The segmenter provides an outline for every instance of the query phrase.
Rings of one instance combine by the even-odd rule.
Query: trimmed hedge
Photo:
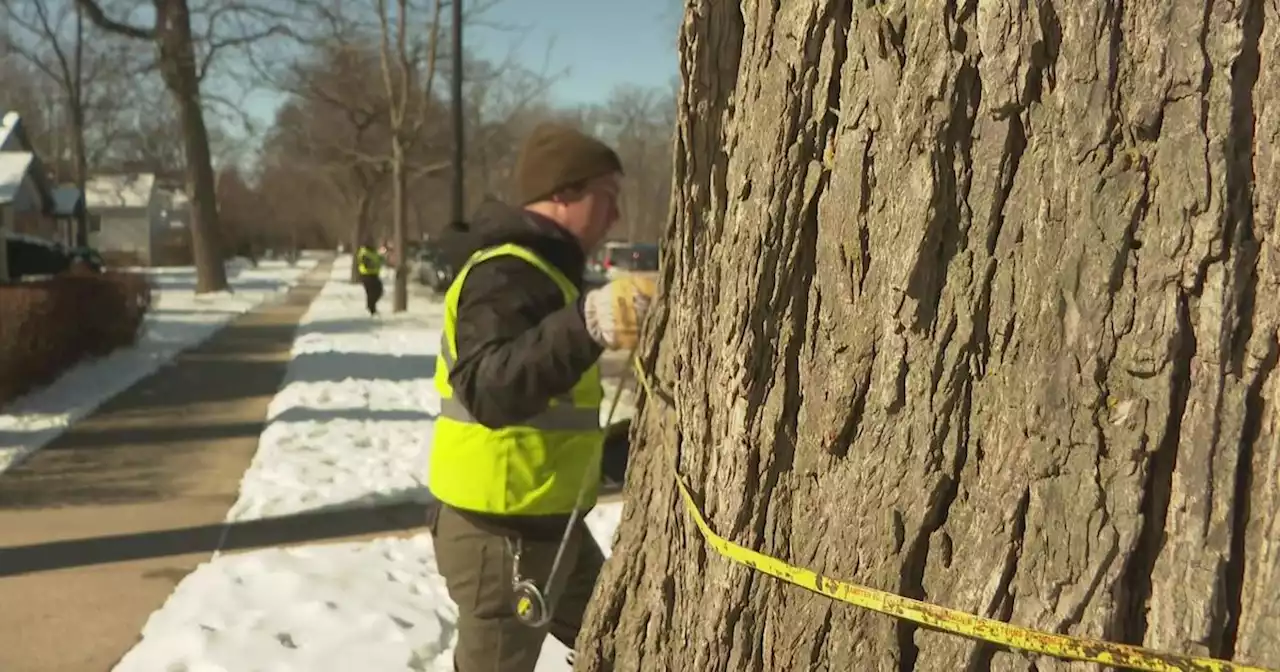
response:
[[[100,357],[137,342],[144,318],[151,306],[151,287],[146,275],[109,271],[100,274],[75,267],[68,272],[44,281],[0,285],[0,405],[28,392],[51,383],[69,369],[86,359]]]

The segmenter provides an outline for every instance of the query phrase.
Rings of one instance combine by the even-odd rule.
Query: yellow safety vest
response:
[[[378,255],[368,248],[362,248],[359,252],[357,258],[358,266],[357,270],[360,275],[370,275],[377,274],[380,270],[381,265]]]
[[[516,425],[493,429],[478,423],[455,397],[448,377],[457,357],[456,328],[459,295],[471,268],[480,263],[499,256],[516,256],[550,276],[563,292],[566,306],[578,299],[580,292],[559,270],[526,248],[507,244],[475,252],[458,274],[445,294],[445,318],[434,382],[441,399],[441,412],[435,423],[430,460],[428,487],[440,501],[460,509],[492,514],[525,515],[563,514],[572,511],[585,478],[582,506],[589,507],[595,504],[600,477],[602,438],[599,416],[603,393],[598,363],[589,368],[568,393],[551,401],[546,409]],[[497,395],[508,391],[494,390]]]

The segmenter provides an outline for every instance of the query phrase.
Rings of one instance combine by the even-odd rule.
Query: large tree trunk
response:
[[[805,0],[756,4],[690,0],[681,39],[683,77],[672,219],[664,244],[662,296],[648,334],[646,363],[675,397],[674,408],[649,399],[636,423],[624,521],[580,640],[579,670],[1060,670],[1084,666],[1004,652],[838,603],[727,562],[709,551],[678,500],[668,461],[673,452],[715,529],[732,540],[832,576],[1025,626],[1280,667],[1280,376],[1276,375],[1280,265],[1275,239],[1280,129],[1280,10],[1275,2],[1065,2],[863,3]]]
[[[193,256],[197,275],[196,293],[223,291],[228,285],[221,251],[215,182],[207,128],[204,120],[200,94],[200,84],[196,68],[196,59],[187,0],[164,0],[166,23],[160,26],[159,43],[162,76],[178,107],[182,126],[188,191],[192,196],[192,215],[190,223]]]

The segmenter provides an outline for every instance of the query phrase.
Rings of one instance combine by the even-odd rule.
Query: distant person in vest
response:
[[[473,249],[445,295],[445,325],[434,382],[443,400],[432,443],[428,487],[442,503],[432,528],[438,566],[459,609],[455,669],[461,672],[533,672],[547,632],[572,649],[604,558],[582,521],[568,525],[576,506],[582,514],[594,506],[604,466],[613,480],[623,480],[627,432],[608,432],[622,442],[602,448],[604,431],[600,426],[603,395],[598,359],[605,349],[631,351],[655,290],[652,279],[624,277],[584,295],[582,286],[586,262],[619,217],[620,159],[610,147],[570,127],[547,123],[534,129],[521,149],[516,168],[518,207],[491,199],[480,206],[470,221],[469,239]],[[518,580],[532,581],[545,597],[550,622],[535,626],[517,618]],[[567,530],[569,535],[554,581],[550,571]]]
[[[383,260],[382,255],[366,243],[360,247],[356,255],[357,271],[366,295],[366,307],[371,317],[377,313],[377,304],[383,293],[383,284],[380,277]]]

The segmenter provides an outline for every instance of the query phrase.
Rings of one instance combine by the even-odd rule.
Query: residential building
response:
[[[55,239],[57,232],[52,195],[52,185],[23,128],[20,116],[14,112],[8,112],[0,121],[0,205],[5,211],[5,223],[11,231]]]
[[[20,116],[13,111],[0,118],[0,281],[9,280],[6,240],[9,234],[26,234],[57,241],[58,227],[55,217],[55,205],[52,193],[52,185],[22,125]]]
[[[112,263],[131,265],[169,265],[189,263],[189,243],[175,243],[175,237],[186,241],[186,221],[173,217],[174,193],[161,187],[153,172],[93,176],[87,183],[85,203],[89,211],[89,245]],[[177,237],[175,231],[182,231]]]
[[[154,241],[153,265],[187,265],[193,263],[192,247],[190,226],[191,208],[190,200],[180,183],[161,180],[159,189],[167,200],[168,206],[164,214],[163,226],[157,231]]]
[[[69,185],[63,185],[54,188],[52,194],[54,205],[54,215],[62,242],[70,247],[79,247],[76,233],[79,228],[87,219],[87,211],[83,194],[77,187]],[[87,236],[83,241],[87,243]]]

